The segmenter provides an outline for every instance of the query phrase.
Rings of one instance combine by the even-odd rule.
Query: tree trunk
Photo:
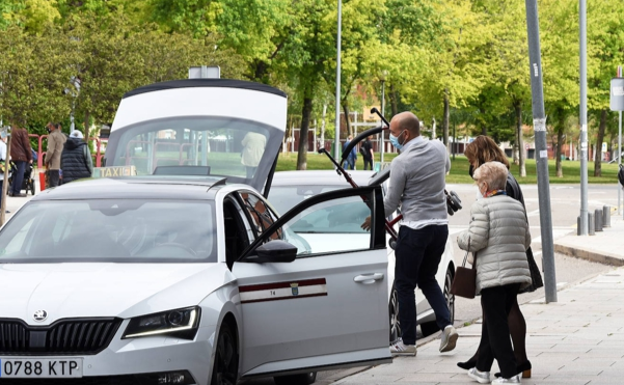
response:
[[[398,98],[396,90],[393,84],[391,84],[390,87],[391,93],[390,91],[391,99],[391,104],[392,116],[398,114],[398,102],[397,100]],[[386,119],[390,120],[387,118],[386,118]]]
[[[605,131],[606,127],[607,114],[607,110],[603,109],[601,112],[601,116],[600,121],[596,145],[594,171],[594,176],[598,177],[602,176],[601,172],[602,150],[602,144],[604,140]]]
[[[564,125],[563,118],[560,126],[557,130],[556,156],[556,173],[557,177],[563,177],[563,174],[561,160],[561,152],[562,144],[564,133]]]
[[[307,170],[307,140],[310,121],[310,117],[312,112],[313,104],[313,99],[310,97],[305,97],[304,99],[302,111],[302,116],[298,149],[297,170]]]
[[[84,125],[84,135],[85,141],[89,141],[88,140],[90,133],[90,124],[89,126],[90,115],[88,111],[85,112]]]
[[[344,101],[343,100],[342,106],[345,118],[347,135],[353,135],[352,126],[351,127],[349,108],[348,104]]]
[[[450,107],[449,103],[448,88],[444,94],[444,106],[443,129],[443,142],[446,147],[448,152],[450,153],[449,142],[449,135],[450,113]]]
[[[321,143],[320,147],[325,148],[325,134],[326,118],[327,106],[326,102],[323,106],[322,122],[321,131]]]
[[[518,149],[518,161],[519,167],[520,177],[526,177],[525,155],[524,150],[523,135],[522,126],[523,128],[522,119],[522,107],[520,102],[518,102],[515,107],[516,113],[516,120],[517,124],[516,131],[516,141]]]

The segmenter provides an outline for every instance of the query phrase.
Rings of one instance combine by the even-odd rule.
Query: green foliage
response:
[[[337,0],[0,0],[0,70],[2,89],[0,112],[5,120],[39,129],[49,120],[66,121],[73,107],[77,120],[98,124],[110,122],[121,96],[131,88],[153,82],[186,77],[189,65],[220,65],[224,77],[245,78],[277,86],[289,93],[289,126],[302,127],[316,119],[319,133],[325,105],[326,137],[333,135],[334,115],[339,109],[361,110],[364,106],[379,105],[381,82],[385,85],[388,111],[413,110],[428,126],[434,118],[442,128],[445,99],[451,112],[450,120],[461,136],[486,132],[498,141],[514,141],[515,111],[525,112],[524,120],[530,122],[531,97],[524,1],[514,0],[383,0],[373,3],[367,0],[342,0],[341,105],[335,106],[337,10]],[[578,130],[579,78],[578,4],[553,0],[539,0],[539,9],[545,103],[550,139],[558,134],[576,138]],[[604,0],[588,3],[588,89],[590,116],[590,141],[594,139],[599,113],[609,105],[609,82],[617,66],[624,64],[624,3],[620,0]],[[606,140],[612,141],[617,125],[611,113],[606,120]],[[76,76],[82,81],[79,94],[70,80]]]

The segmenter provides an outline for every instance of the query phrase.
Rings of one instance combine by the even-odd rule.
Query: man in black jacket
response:
[[[90,152],[81,132],[75,129],[70,135],[64,146],[61,158],[61,167],[63,175],[63,183],[68,183],[77,179],[88,178],[92,175],[93,166]]]

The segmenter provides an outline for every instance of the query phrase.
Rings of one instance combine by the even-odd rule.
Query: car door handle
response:
[[[374,274],[359,275],[355,277],[354,278],[354,282],[365,284],[371,284],[375,282],[384,278],[384,274],[382,273],[372,273]]]

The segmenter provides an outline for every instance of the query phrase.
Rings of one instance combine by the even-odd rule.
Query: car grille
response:
[[[98,353],[107,347],[122,322],[120,319],[108,318],[106,319],[90,319],[60,320],[49,326],[41,327],[29,326],[19,320],[0,320],[0,354],[7,355],[70,355],[74,354],[91,355]]]
[[[0,384],[3,385],[143,385],[147,383],[141,381],[134,376],[109,376],[105,377],[93,377],[74,379],[67,378],[63,379],[0,379]]]

